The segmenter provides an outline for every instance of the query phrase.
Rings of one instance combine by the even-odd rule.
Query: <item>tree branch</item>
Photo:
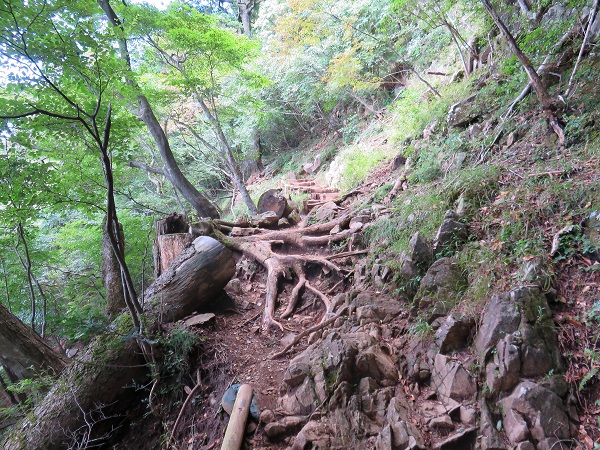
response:
[[[163,169],[147,165],[147,164],[141,162],[135,161],[130,161],[128,164],[130,167],[144,170],[147,172],[161,175],[166,176],[165,172]]]

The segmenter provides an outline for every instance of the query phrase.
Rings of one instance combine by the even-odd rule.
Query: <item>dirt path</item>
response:
[[[217,315],[213,321],[195,329],[202,339],[202,350],[194,370],[199,370],[206,385],[202,392],[200,401],[185,414],[175,441],[192,443],[192,448],[206,449],[219,448],[228,417],[220,408],[221,398],[229,386],[238,383],[249,383],[254,388],[260,410],[277,410],[277,400],[284,373],[294,355],[307,346],[306,337],[289,353],[280,359],[271,359],[272,355],[282,350],[301,332],[319,322],[326,312],[322,299],[305,288],[292,316],[281,320],[284,330],[272,327],[265,333],[261,329],[266,293],[266,271],[260,265],[246,257],[238,255],[236,276],[226,288],[227,298],[219,300],[218,305],[208,308]],[[323,273],[320,267],[309,266],[306,271],[307,279],[321,290],[326,291],[338,281]],[[279,318],[288,305],[295,283],[290,279],[279,284],[275,316]],[[259,424],[259,429],[251,436],[248,449],[275,449],[288,447],[285,442],[277,443],[266,441],[264,433],[259,432],[263,425]],[[340,195],[331,190],[326,193],[319,192],[313,194],[336,198]],[[278,254],[285,255],[292,251],[297,255],[297,249],[283,248],[277,250]],[[310,248],[312,257],[315,253],[327,252],[327,248],[317,249]],[[340,291],[344,288],[340,283],[336,290]],[[322,190],[327,188],[316,188],[311,184],[313,190]]]

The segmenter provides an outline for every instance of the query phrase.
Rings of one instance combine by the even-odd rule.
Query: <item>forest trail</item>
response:
[[[303,203],[303,212],[306,214],[316,207],[324,204],[328,202],[337,202],[340,197],[340,191],[335,188],[324,186],[320,181],[313,177],[314,178],[292,179],[285,180],[281,183],[286,196],[288,196],[292,193],[309,194],[309,198],[305,199]]]
[[[232,384],[249,383],[253,388],[260,410],[277,411],[281,385],[285,371],[293,357],[308,345],[310,337],[303,337],[292,350],[282,355],[278,355],[291,344],[298,335],[322,321],[329,313],[321,295],[317,294],[317,290],[329,297],[346,291],[345,275],[340,281],[330,272],[314,264],[307,265],[306,276],[312,289],[305,287],[301,293],[296,292],[295,278],[289,274],[278,284],[277,297],[274,314],[282,327],[272,326],[265,331],[261,326],[267,293],[267,270],[249,257],[236,254],[237,270],[234,278],[227,286],[223,295],[213,304],[206,306],[205,310],[215,313],[215,318],[208,323],[193,327],[193,331],[201,337],[202,344],[191,373],[199,372],[204,385],[199,396],[200,400],[193,408],[186,407],[175,437],[175,442],[186,436],[195,448],[217,448],[229,418],[220,405],[222,395]],[[313,209],[330,202],[340,201],[339,191],[324,186],[314,179],[288,180],[282,185],[287,198],[291,192],[307,193],[311,198],[304,200],[309,209],[302,212],[302,223],[285,230],[290,232],[303,230]],[[286,448],[285,442],[271,442],[258,428],[249,441],[253,450]],[[318,247],[301,253],[307,257],[328,253],[325,248]],[[295,250],[284,247],[276,251],[282,257],[293,255]],[[298,301],[292,314],[284,317],[295,295]],[[344,273],[350,276],[351,270],[344,267],[351,259],[344,257],[345,261],[336,261],[345,269]],[[351,210],[353,205],[344,205]]]

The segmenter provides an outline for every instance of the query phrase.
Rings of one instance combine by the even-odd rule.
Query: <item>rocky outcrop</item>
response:
[[[533,382],[524,381],[515,388],[511,395],[504,399],[500,400],[503,420],[507,435],[512,445],[521,445],[527,442],[534,443],[537,449],[569,449],[568,441],[572,434],[570,422],[565,410],[562,399],[555,393]]]
[[[444,254],[453,254],[467,241],[468,235],[466,225],[459,221],[459,215],[455,212],[450,210],[445,213],[444,219],[437,232],[433,245],[433,252],[435,255]]]
[[[478,120],[481,116],[481,111],[475,107],[475,103],[476,95],[474,94],[451,106],[446,120],[450,126],[459,128],[461,127],[465,127]]]
[[[507,294],[493,297],[484,312],[480,329],[475,340],[475,349],[486,362],[486,382],[491,391],[495,393],[507,391],[516,385],[521,378],[544,376],[550,373],[560,373],[563,367],[557,337],[551,312],[545,296],[537,286],[518,287]]]
[[[551,313],[546,296],[539,284],[548,284],[538,264],[524,270],[523,278],[532,283],[491,298],[477,326],[473,317],[453,311],[460,293],[467,284],[455,258],[442,258],[430,265],[420,284],[414,303],[420,316],[429,320],[436,334],[418,338],[405,333],[410,329],[404,302],[379,294],[364,292],[338,295],[332,302],[334,309],[344,305],[349,307],[350,315],[335,322],[336,328],[325,332],[291,362],[283,377],[276,417],[266,414],[269,422],[264,431],[270,439],[289,442],[289,449],[344,449],[349,448],[382,449],[543,449],[558,448],[574,434],[567,406],[569,397],[567,384],[562,375],[562,363]],[[405,257],[417,271],[432,261],[431,247],[419,236],[414,236]]]
[[[433,263],[421,281],[419,289],[415,297],[414,302],[427,322],[432,323],[435,319],[446,316],[457,303],[460,294],[468,284],[462,272],[456,259],[444,257]]]

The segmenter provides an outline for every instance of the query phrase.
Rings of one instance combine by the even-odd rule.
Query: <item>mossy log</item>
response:
[[[104,418],[123,416],[133,397],[133,386],[144,381],[148,374],[148,367],[138,345],[139,337],[135,335],[129,315],[125,311],[112,323],[110,331],[99,336],[89,345],[83,355],[64,370],[55,385],[43,400],[15,429],[3,446],[5,450],[84,448],[80,446],[82,441],[109,437],[112,423]],[[144,296],[146,324],[150,334],[162,323],[179,320],[214,298],[235,274],[235,263],[230,251],[217,241],[209,237],[203,236],[195,240],[147,291]]]
[[[55,351],[34,331],[23,323],[0,303],[0,363],[5,369],[12,382],[32,377],[40,373],[58,373],[67,365],[64,357]]]

